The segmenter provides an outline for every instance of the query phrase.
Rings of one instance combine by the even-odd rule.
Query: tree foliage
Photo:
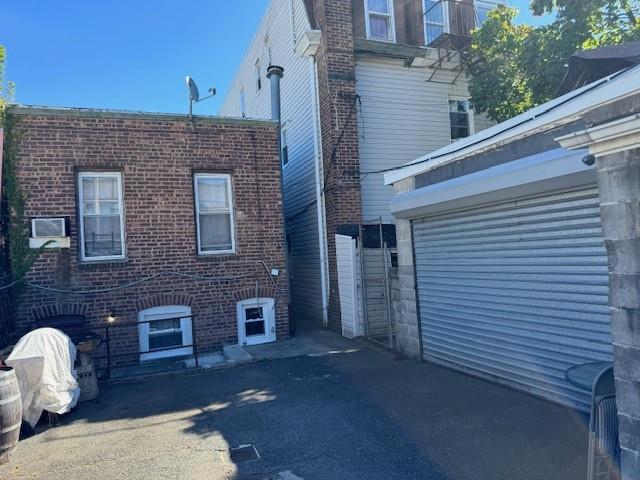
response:
[[[566,71],[567,60],[576,50],[594,48],[640,38],[640,0],[531,0],[531,9],[535,15],[554,14],[556,18],[551,24],[535,28],[515,23],[517,9],[500,7],[491,12],[482,27],[473,32],[472,53],[476,61],[468,67],[471,94],[477,113],[485,112],[493,120],[502,121],[552,99]]]

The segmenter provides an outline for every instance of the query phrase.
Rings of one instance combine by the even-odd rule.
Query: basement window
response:
[[[198,255],[203,255],[235,253],[235,240],[233,207],[231,183],[231,175],[224,174],[198,173],[194,175],[194,189],[195,199]]]
[[[80,256],[82,261],[91,261],[121,259],[125,258],[124,243],[124,229],[122,186],[121,172],[81,172],[78,176],[78,188],[80,227]]]
[[[395,42],[394,14],[393,9],[393,0],[365,0],[366,33],[368,39],[379,40],[391,42]]]

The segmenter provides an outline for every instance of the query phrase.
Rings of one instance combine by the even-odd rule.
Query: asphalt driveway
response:
[[[355,346],[311,356],[264,361],[237,367],[103,386],[99,403],[84,403],[77,411],[65,417],[62,425],[20,442],[8,465],[0,466],[1,479],[264,479],[268,478],[339,479],[437,479],[582,480],[586,475],[586,429],[584,416],[524,394],[436,366],[399,359]],[[231,459],[228,449],[247,444],[255,446],[260,458],[253,460]]]

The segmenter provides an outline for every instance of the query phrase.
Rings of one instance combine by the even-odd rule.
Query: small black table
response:
[[[595,380],[602,371],[612,366],[612,362],[600,361],[598,362],[592,362],[573,366],[565,371],[565,377],[568,382],[575,386],[591,392]]]

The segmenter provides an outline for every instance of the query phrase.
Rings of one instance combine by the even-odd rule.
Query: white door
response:
[[[193,353],[193,343],[191,311],[190,307],[173,305],[150,308],[139,312],[139,344],[141,353],[140,360],[142,361],[188,355]]]
[[[341,235],[335,235],[339,293],[341,312],[342,334],[346,337],[351,338],[363,335],[363,331],[359,305],[360,303],[360,297],[358,288],[359,268],[359,263],[357,260],[356,241],[349,236]]]
[[[276,341],[275,320],[275,303],[273,298],[253,298],[238,302],[237,307],[238,331],[238,340],[240,345],[254,345]]]

